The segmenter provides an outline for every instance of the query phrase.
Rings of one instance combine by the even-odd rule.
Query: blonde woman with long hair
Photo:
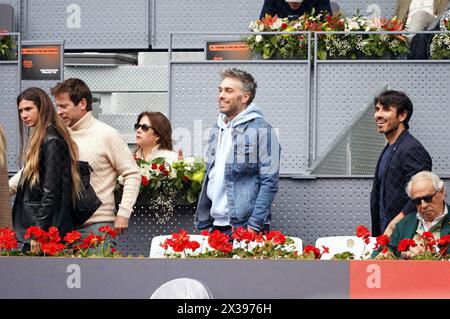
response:
[[[47,231],[52,225],[59,229],[61,237],[73,229],[72,212],[75,203],[81,191],[81,182],[77,162],[77,147],[59,116],[49,96],[41,88],[28,88],[18,96],[17,101],[21,142],[21,152],[24,163],[13,208],[13,225],[18,241],[24,244],[23,250],[28,250],[28,244],[23,237],[29,226],[38,226]],[[31,239],[30,248],[32,252],[39,252],[40,248],[37,242]],[[32,132],[25,135],[25,130]]]

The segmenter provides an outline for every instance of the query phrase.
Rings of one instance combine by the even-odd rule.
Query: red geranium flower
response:
[[[141,176],[141,185],[143,186],[147,186],[149,183],[149,179],[148,181],[147,177],[143,176]]]
[[[208,230],[202,230],[201,233],[201,235],[205,236],[209,236],[210,234]]]
[[[50,241],[46,243],[42,243],[41,248],[42,252],[46,255],[48,255],[52,256],[60,252],[64,249],[64,245],[63,244],[52,241]]]
[[[312,253],[313,251],[315,259],[320,259],[321,254],[319,249],[312,245],[307,245],[304,249],[303,253],[309,255],[311,251]]]
[[[427,250],[433,252],[435,251],[435,247],[436,241],[433,234],[431,232],[427,231],[428,232],[424,232],[421,236],[420,234],[419,239],[423,240],[423,241],[425,244]]]
[[[200,247],[200,244],[196,241],[189,241],[186,246],[187,249],[192,249],[190,250],[194,251]]]
[[[259,233],[255,235],[255,239],[254,240],[259,243],[264,242],[264,235],[263,237],[262,233]]]
[[[380,247],[388,245],[390,241],[390,238],[388,236],[384,235],[381,235],[376,238],[376,249],[378,249]]]
[[[450,235],[445,235],[441,237],[440,238],[438,241],[438,245],[441,246],[445,246],[449,244],[450,244]]]
[[[370,232],[367,227],[366,227],[362,225],[358,225],[356,228],[356,236],[361,238],[365,238],[370,236]]]
[[[168,238],[167,238],[164,242],[160,244],[161,247],[166,250],[170,247],[171,247],[173,243],[172,239]]]
[[[48,234],[48,240],[52,242],[59,243],[61,240],[61,236],[60,238],[59,232],[57,228],[53,226],[51,226],[47,234]]]
[[[232,245],[230,242],[230,237],[227,235],[222,233],[218,230],[214,230],[210,235],[208,238],[208,242],[209,246],[216,250],[228,253],[232,251]]]
[[[189,241],[190,237],[187,232],[183,229],[179,229],[181,230],[177,233],[173,233],[171,237],[171,238],[166,239],[161,245],[162,248],[166,250],[170,247],[176,252],[182,252],[186,249],[190,249],[194,251],[200,247],[199,243],[195,241]]]
[[[29,239],[31,238],[39,242],[43,242],[47,240],[47,233],[39,227],[37,226],[30,226],[27,230],[24,237],[25,239]]]
[[[85,249],[92,248],[104,241],[104,238],[100,236],[95,235],[93,232],[89,232],[91,233],[86,237],[83,239],[83,243],[80,247],[80,248]]]
[[[247,245],[250,241],[254,241],[255,240],[257,235],[256,233],[252,231],[247,231],[249,230],[244,227],[240,226],[233,232],[232,237],[232,238],[237,240],[237,242],[239,242],[244,241]]]
[[[398,245],[398,252],[401,252],[406,251],[411,247],[415,247],[416,245],[415,241],[412,239],[407,238],[402,240],[401,240]]]
[[[155,170],[158,169],[158,165],[156,163],[152,163],[151,165],[151,169]]]
[[[4,228],[0,228],[0,249],[8,250],[17,249],[18,245],[17,241],[15,237],[15,234],[13,230],[6,227]]]
[[[66,234],[65,238],[64,236],[64,241],[69,244],[72,244],[77,241],[81,238],[81,234],[80,233],[76,231],[72,231],[72,232]]]
[[[447,256],[448,251],[448,247],[450,243],[450,235],[443,235],[438,241],[438,245],[440,249],[440,255],[443,256]]]
[[[107,234],[112,238],[115,238],[117,236],[117,232],[113,230],[110,226],[105,225],[105,226],[100,227],[99,230],[101,232]]]
[[[370,237],[370,231],[366,227],[362,225],[358,225],[356,229],[356,236],[362,238],[365,244],[369,244],[370,242],[369,235]]]
[[[286,239],[284,235],[279,231],[272,231],[266,234],[267,241],[268,240],[270,240],[276,245],[280,244],[281,245],[285,243]]]
[[[233,232],[233,233],[231,237],[237,241],[238,242],[239,242],[243,241],[243,237],[244,235],[247,231],[244,227],[240,226]]]

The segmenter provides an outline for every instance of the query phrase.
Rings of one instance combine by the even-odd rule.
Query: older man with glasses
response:
[[[436,240],[450,233],[450,218],[448,212],[448,206],[445,201],[446,192],[444,182],[434,173],[427,171],[421,171],[413,176],[408,183],[406,187],[406,191],[412,202],[416,205],[417,213],[408,215],[401,220],[396,226],[390,239],[389,249],[396,255],[405,259],[410,259],[419,253],[424,251],[425,248],[419,245],[414,247],[410,247],[408,251],[399,253],[397,248],[400,241],[407,238],[412,239],[417,243],[420,236],[425,232],[431,232]]]

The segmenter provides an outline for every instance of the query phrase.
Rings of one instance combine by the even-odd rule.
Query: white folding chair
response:
[[[321,250],[323,250],[322,245],[328,248],[330,252],[322,254],[321,259],[326,260],[330,260],[335,254],[345,252],[347,251],[353,253],[356,259],[365,259],[369,257],[375,246],[376,241],[376,237],[369,237],[370,241],[368,245],[364,245],[363,239],[356,236],[333,236],[329,237],[321,237],[316,240],[315,246]]]
[[[165,250],[160,245],[167,239],[172,237],[172,235],[159,235],[161,236],[156,236],[152,238],[149,258],[166,258],[165,254]],[[189,251],[189,253],[196,254],[200,252],[204,252],[207,247],[209,248],[207,236],[199,235],[189,235],[191,241],[196,241],[200,243],[200,247],[195,252]],[[167,251],[168,255],[174,253],[174,252],[170,246]]]
[[[189,278],[179,278],[168,281],[156,289],[154,293],[151,295],[150,299],[212,299],[213,297],[211,292],[209,288],[201,281]]]

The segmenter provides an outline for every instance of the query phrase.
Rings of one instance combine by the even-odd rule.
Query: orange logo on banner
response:
[[[357,299],[363,298],[368,299],[372,298],[383,299],[388,298],[411,299],[417,298],[424,299],[450,298],[450,263],[443,261],[402,261],[388,260],[382,261],[369,260],[365,261],[350,261],[350,298]]]
[[[28,69],[32,68],[33,64],[33,61],[29,60],[23,60],[23,67],[27,69]]]

